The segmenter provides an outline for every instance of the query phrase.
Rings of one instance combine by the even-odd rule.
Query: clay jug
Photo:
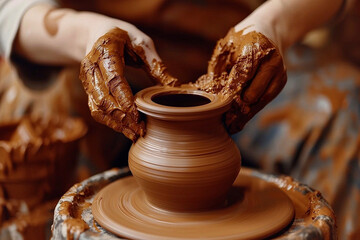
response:
[[[222,121],[222,114],[229,109],[231,101],[222,99],[218,96],[191,88],[175,88],[155,86],[141,91],[137,94],[135,102],[139,111],[145,114],[147,130],[145,137],[139,139],[131,148],[129,154],[129,167],[134,177],[145,193],[147,202],[158,208],[171,211],[188,212],[199,211],[219,207],[225,203],[227,193],[239,172],[241,163],[240,152],[226,131]]]

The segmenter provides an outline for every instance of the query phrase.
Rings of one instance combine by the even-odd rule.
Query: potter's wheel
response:
[[[179,213],[162,210],[154,207],[146,201],[145,195],[133,177],[129,176],[116,181],[103,188],[96,196],[92,205],[92,211],[95,219],[102,227],[119,236],[138,239],[253,239],[264,238],[277,233],[288,226],[294,218],[294,207],[292,202],[284,192],[273,184],[252,176],[239,174],[229,194],[227,203],[221,208],[209,211],[186,213]]]

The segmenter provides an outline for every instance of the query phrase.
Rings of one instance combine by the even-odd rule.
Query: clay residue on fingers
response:
[[[237,34],[232,28],[225,38],[219,40],[217,44],[212,57],[209,63],[208,69],[208,73],[200,77],[196,82],[196,86],[209,92],[215,93],[219,93],[225,96],[232,97],[245,87],[247,82],[245,80],[250,80],[255,75],[259,68],[259,64],[261,64],[265,57],[273,54],[277,49],[263,34],[256,32],[251,32],[248,34],[243,35],[243,31],[237,32]],[[236,75],[231,77],[233,81],[229,81],[228,80],[231,74]],[[234,81],[238,79],[245,79],[242,81]],[[271,61],[275,61],[277,59],[268,59]],[[232,68],[236,65],[236,69]]]
[[[78,141],[86,132],[86,128],[82,120],[78,119],[65,118],[51,119],[39,119],[32,117],[24,117],[20,120],[5,124],[0,124],[0,226],[11,221],[22,222],[25,224],[21,228],[26,229],[28,223],[35,223],[36,219],[31,219],[29,213],[32,215],[34,210],[42,208],[44,202],[52,198],[57,197],[71,184],[74,166],[76,165],[76,152]]]
[[[155,84],[160,84],[166,86],[177,86],[178,79],[174,78],[169,72],[165,64],[161,61],[159,57],[150,50],[148,45],[144,43],[141,43],[145,45],[135,45],[137,46],[132,45],[132,49],[128,52],[128,56],[133,56],[129,58],[130,62],[137,66],[142,68],[146,72],[153,82]],[[153,56],[152,60],[149,56]],[[125,58],[127,61],[126,55]]]
[[[199,78],[194,85],[199,89],[223,96],[225,99],[234,98],[233,107],[226,113],[227,125],[230,132],[234,133],[242,129],[243,125],[249,120],[280,92],[286,81],[286,74],[281,55],[277,48],[267,37],[260,33],[253,31],[243,35],[243,31],[236,32],[232,28],[225,38],[219,40],[215,48],[211,59],[208,66],[208,72]]]
[[[81,63],[80,79],[81,79],[85,90],[89,97],[88,102],[92,115],[95,120],[108,126],[116,131],[121,132],[127,137],[135,142],[139,136],[145,136],[145,124],[141,120],[134,102],[134,97],[130,87],[124,76],[125,60],[128,65],[143,68],[150,76],[155,83],[159,83],[163,85],[175,85],[177,80],[170,75],[162,62],[154,58],[150,64],[147,60],[145,51],[149,46],[133,45],[127,32],[118,28],[115,28],[99,38],[90,52]]]
[[[165,86],[174,86],[178,85],[178,79],[177,79],[173,77],[169,74],[167,69],[163,62],[153,59],[152,63],[152,67],[150,71],[150,75],[156,77],[161,84]]]
[[[89,97],[89,107],[95,120],[108,126],[119,132],[123,133],[130,139],[134,141],[140,136],[144,135],[145,131],[144,123],[140,121],[139,114],[134,103],[134,98],[131,89],[124,76],[124,56],[125,52],[132,53],[127,49],[132,48],[128,34],[123,30],[116,28],[99,38],[90,52],[81,63],[80,79],[81,79],[85,90]],[[136,63],[138,60],[134,54],[129,55]]]

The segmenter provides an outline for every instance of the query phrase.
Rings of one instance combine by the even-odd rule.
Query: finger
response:
[[[146,38],[140,46],[134,46],[131,42],[127,42],[126,49],[129,55],[135,56],[141,59],[143,63],[143,68],[155,82],[160,84],[165,85],[174,86],[178,84],[178,80],[170,74],[160,58],[155,48],[154,42],[150,38],[146,36]]]
[[[112,119],[113,114],[109,115],[109,114],[104,112],[100,110],[95,110],[90,112],[92,116],[96,121],[106,125],[111,128],[118,132],[119,132],[123,133],[126,137],[135,142],[140,135],[141,134],[137,134],[135,131],[128,127],[121,124],[113,118]],[[119,112],[121,111],[117,109],[113,111],[115,112]]]
[[[99,108],[108,113],[106,119],[111,118],[105,123],[109,126],[116,130],[124,133],[128,137],[133,140],[137,138],[136,136],[142,135],[144,131],[144,126],[139,126],[139,115],[134,104],[134,99],[130,87],[122,74],[124,64],[123,59],[119,53],[124,51],[124,41],[113,42],[111,41],[104,46],[103,54],[101,54],[98,63],[100,71],[95,67],[95,79],[106,78],[101,81],[95,81],[98,85],[96,86],[100,93],[103,94],[109,92],[109,96],[104,96],[105,101],[101,101]],[[103,106],[105,103],[107,106]]]
[[[274,77],[273,78],[270,83],[264,94],[259,100],[256,104],[249,104],[242,101],[243,100],[239,101],[243,106],[247,106],[249,107],[249,111],[244,115],[246,115],[245,120],[248,119],[247,121],[248,121],[267,105],[270,102],[280,93],[284,86],[285,86],[287,77],[285,69],[282,73]]]
[[[161,61],[161,60],[155,49],[155,47],[154,43],[151,38],[139,30],[135,27],[133,27],[127,32],[129,39],[130,40],[126,43],[129,45],[126,46],[127,50],[131,51],[130,54],[131,55],[141,60],[144,65],[150,66],[152,62],[155,58],[156,61]]]
[[[233,134],[241,130],[248,121],[250,120],[249,115],[250,110],[248,105],[243,103],[241,100],[239,95],[236,95],[233,101],[230,109],[226,112],[225,117],[225,123],[227,127],[228,133]]]
[[[246,89],[241,98],[246,102],[250,104],[257,102],[267,89],[270,82],[273,78],[273,76],[277,74],[281,74],[284,68],[281,56],[277,53],[275,49],[272,49],[259,63],[260,67],[258,68],[257,73],[254,78]]]
[[[144,135],[145,131],[145,126],[143,122],[139,123],[139,114],[136,109],[130,87],[123,76],[124,62],[123,56],[126,39],[121,38],[112,31],[105,35],[98,40],[91,51],[82,62],[80,76],[86,91],[89,96],[89,106],[94,119],[112,128],[117,131],[122,132],[129,138],[134,141],[140,136]]]
[[[96,50],[100,52],[97,62],[102,73],[105,81],[109,81],[114,78],[119,77],[124,78],[124,67],[125,63],[124,58],[124,50],[125,40],[119,39],[109,38],[101,47]]]
[[[225,83],[226,83],[228,77],[226,73],[223,74],[215,78],[213,74],[206,74],[202,76],[195,82],[194,86],[199,89],[201,90],[215,94],[216,94],[220,93],[223,88]]]
[[[99,122],[106,125],[111,128],[118,132],[122,132],[125,136],[134,142],[137,140],[139,136],[145,136],[145,126],[144,121],[138,124],[136,123],[130,124],[131,120],[128,119],[131,114],[126,114],[122,112],[122,111],[118,109],[114,109],[111,113],[105,112],[98,108],[91,97],[89,97],[88,103],[91,110],[91,114],[94,119]]]
[[[97,107],[101,107],[104,111],[107,109],[115,107],[116,103],[112,96],[107,96],[108,89],[99,68],[97,62],[101,52],[103,52],[103,48],[100,44],[101,41],[99,40],[89,54],[82,60],[80,72],[80,78],[87,94],[91,96]]]
[[[214,49],[214,51],[208,65],[208,74],[213,73],[215,77],[225,73],[229,74],[233,67],[237,61],[237,57],[243,55],[249,55],[245,52],[250,51],[253,48],[244,48],[243,44],[245,43],[242,34],[237,33],[233,27],[228,32],[226,36],[218,41]]]
[[[97,48],[101,53],[97,62],[106,87],[106,88],[101,91],[109,92],[109,98],[113,97],[116,104],[121,110],[126,112],[132,105],[134,101],[133,95],[131,89],[124,76],[124,48],[127,41],[117,36],[115,36],[110,38],[106,38],[101,48]]]
[[[285,71],[283,71],[282,74],[278,75],[270,82],[269,86],[264,94],[260,99],[257,104],[253,105],[244,102],[240,97],[240,95],[236,95],[233,100],[231,108],[225,115],[225,123],[230,134],[233,134],[242,130],[246,123],[252,119],[255,115],[257,113],[262,109],[272,100],[277,96],[285,85],[287,77]]]
[[[254,76],[257,70],[259,65],[257,60],[252,52],[244,55],[239,56],[236,63],[233,67],[230,73],[228,80],[226,84],[222,90],[221,94],[228,97],[232,97],[237,94],[240,94],[250,82],[250,81]]]
[[[110,108],[114,108],[115,104],[111,101],[112,96],[108,99],[107,100],[105,95],[108,91],[103,79],[102,74],[101,74],[99,69],[96,65],[91,63],[90,61],[85,61],[84,59],[84,64],[81,69],[81,72],[80,77],[82,81],[85,90],[96,106],[97,107],[99,107],[104,111]]]
[[[90,71],[87,72],[87,84],[91,85],[88,92],[89,96],[88,104],[92,114],[95,119],[100,122],[112,128],[117,131],[121,131],[122,128],[121,123],[121,118],[111,120],[109,117],[110,113],[117,107],[112,96],[105,96],[105,93],[108,91],[106,87],[100,71],[99,69],[95,67]]]
[[[260,98],[259,103],[260,103],[264,106],[263,107],[277,96],[281,91],[284,87],[287,81],[287,75],[285,70],[281,73],[283,74],[278,75],[275,77],[273,79],[270,83],[269,86],[263,96]]]
[[[110,116],[111,121],[109,121],[114,130],[121,132],[126,136],[133,141],[136,141],[139,136],[144,136],[145,134],[145,126],[144,122],[139,122],[135,119],[139,119],[138,112],[136,109],[135,105],[134,105],[131,111],[126,113],[125,113],[118,109],[114,109],[110,114],[107,114],[107,116]]]
[[[139,117],[135,107],[128,108],[132,110],[127,113],[122,112],[117,105],[114,98],[111,95],[105,96],[108,91],[105,82],[102,77],[101,71],[97,67],[93,67],[85,73],[87,81],[85,81],[88,90],[91,89],[90,91],[87,91],[89,95],[89,107],[91,111],[92,115],[96,121],[100,122],[114,129],[115,131],[122,132],[126,131],[126,136],[133,140],[137,138],[144,131],[136,125],[136,121]],[[128,119],[136,119],[132,121]],[[88,66],[85,63],[84,67]],[[91,85],[90,87],[87,85]],[[129,128],[133,130],[129,130]]]
[[[116,123],[113,119],[109,118],[108,114],[102,110],[95,104],[94,99],[90,96],[89,95],[88,101],[89,109],[90,107],[92,117],[98,122],[106,125],[109,127],[110,127],[116,131],[121,132],[122,128],[122,126],[121,125]]]
[[[171,75],[168,71],[165,65],[161,61],[153,60],[151,67],[149,72],[148,72],[151,77],[158,83],[165,86],[175,86],[180,84],[178,80],[172,76]]]
[[[224,38],[219,40],[216,45],[214,49],[213,53],[208,65],[208,74],[213,74],[216,76],[220,75],[224,72],[225,72],[229,73],[234,63],[231,60],[231,56],[230,58],[231,52],[231,47],[228,42],[226,37]]]
[[[80,72],[79,77],[87,94],[89,93],[89,82],[91,81],[87,80],[92,78],[89,78],[88,77],[90,73],[91,77],[93,76],[94,63],[93,65],[89,60],[88,57],[85,57],[81,62],[80,68]]]
[[[135,134],[136,138],[140,136],[144,136],[145,134],[145,123],[142,121],[139,122],[140,116],[139,118],[139,113],[136,108],[134,104],[130,110],[127,113],[126,112],[124,118],[120,111],[115,111],[112,113],[114,119],[121,119],[121,124],[123,128],[122,132],[125,134],[133,132]]]
[[[105,111],[110,108],[115,108],[115,103],[111,102],[111,98],[106,100],[105,93],[108,92],[105,84],[99,69],[97,68],[95,64],[91,63],[88,59],[84,59],[81,67],[80,78],[83,84],[84,88],[86,92],[92,99],[95,105]],[[90,105],[89,104],[90,110],[92,110]]]

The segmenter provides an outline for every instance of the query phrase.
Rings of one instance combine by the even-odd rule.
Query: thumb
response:
[[[169,86],[175,86],[179,84],[179,83],[178,79],[174,78],[168,71],[166,67],[163,63],[162,61],[159,61],[155,59],[152,62],[152,67],[151,65],[149,73],[154,80],[162,85]]]

